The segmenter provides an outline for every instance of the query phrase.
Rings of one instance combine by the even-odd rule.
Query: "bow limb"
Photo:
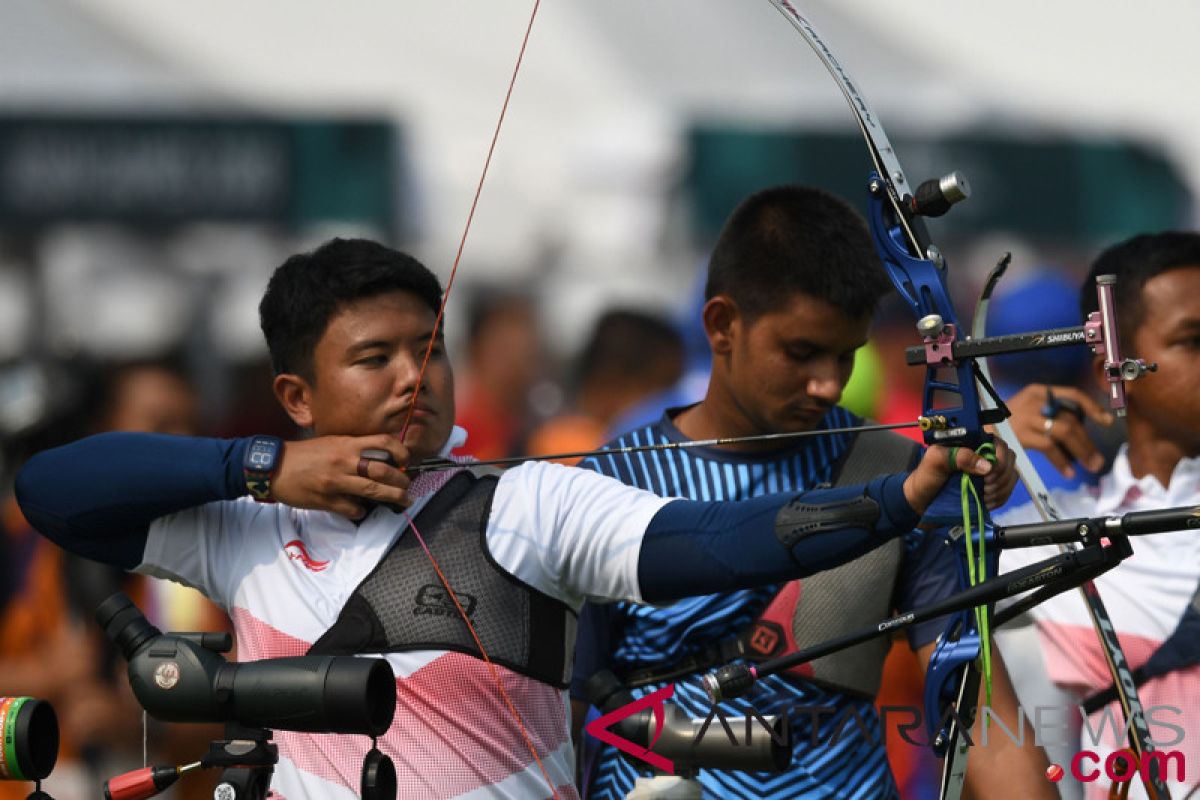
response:
[[[1143,707],[1137,693],[1137,685],[1109,615],[1093,579],[1078,587],[1106,658],[1115,689],[1126,719],[1129,745],[1141,763],[1156,764],[1154,760],[1144,757],[1155,750]],[[1008,421],[1004,419],[994,424],[995,435],[1006,443],[1015,456],[1018,474],[1039,514],[1044,521],[1057,521],[1062,518],[1049,491]],[[978,340],[986,336],[986,321],[992,293],[1010,263],[1007,253],[989,275],[976,307],[972,327],[972,337]],[[1169,800],[1170,794],[1158,769],[1140,770],[1148,796]],[[992,385],[987,359],[983,357],[977,361],[981,379]],[[1072,552],[1078,548],[1072,544],[1059,544],[1059,552]],[[984,402],[995,408],[995,401],[985,395]]]
[[[941,210],[922,208],[922,197],[930,198],[929,183],[912,190],[881,124],[851,77],[815,28],[786,0],[769,0],[810,45],[841,89],[863,134],[875,171],[871,176],[868,220],[874,244],[896,288],[914,313],[928,353],[922,415],[946,419],[944,429],[926,431],[926,443],[977,448],[991,440],[983,425],[993,420],[982,410],[971,359],[955,360],[947,354],[954,342],[963,338],[945,282],[944,263],[930,239],[919,213],[940,214],[970,191],[957,174],[932,184],[932,196]],[[991,612],[988,606],[979,614],[964,611],[953,616],[933,655],[926,676],[926,722],[936,752],[945,753],[941,797],[956,799],[961,795],[970,740],[964,729],[972,724],[978,700],[979,674],[975,665],[987,637],[979,633]],[[984,510],[979,529],[956,538],[960,588],[975,582],[973,550],[991,538],[991,527]],[[944,493],[930,510],[938,517],[953,520],[958,503],[955,494]],[[994,546],[988,559],[980,558],[980,565],[993,574],[998,564]],[[955,380],[948,381],[938,373],[952,370]]]

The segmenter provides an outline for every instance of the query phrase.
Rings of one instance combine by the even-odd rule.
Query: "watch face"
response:
[[[246,455],[245,464],[246,469],[257,472],[269,472],[273,471],[279,453],[280,445],[276,440],[257,439],[252,442]]]

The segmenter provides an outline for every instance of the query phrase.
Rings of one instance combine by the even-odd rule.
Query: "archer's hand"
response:
[[[1047,409],[1048,389],[1057,400],[1067,401],[1082,411],[1084,417],[1105,426],[1113,424],[1113,416],[1086,393],[1073,387],[1029,384],[1006,402],[1012,413],[1010,424],[1019,441],[1024,447],[1042,452],[1066,478],[1075,478],[1074,462],[1078,462],[1091,472],[1100,472],[1106,460],[1085,430],[1084,421],[1070,410],[1062,409],[1050,416],[1043,414]]]
[[[272,482],[272,495],[278,501],[294,507],[330,511],[357,521],[365,516],[371,504],[385,504],[406,507],[411,503],[406,493],[411,479],[401,470],[409,461],[409,451],[397,437],[387,434],[368,436],[325,436],[307,440],[285,442],[279,470]],[[363,451],[368,449],[387,450],[398,466],[392,466],[381,461],[367,460],[359,467]]]
[[[1005,443],[997,437],[994,441],[996,459],[995,468],[984,477],[984,503],[990,511],[1001,507],[1007,502],[1015,487],[1019,477],[1017,469],[1015,455]]]
[[[954,464],[950,462],[951,448],[941,445],[932,445],[926,450],[917,466],[904,482],[903,489],[907,501],[917,514],[923,514],[947,482],[958,472],[987,478],[991,473],[1000,473],[1001,469],[967,447],[954,448]],[[1012,492],[1011,480],[1007,491]]]

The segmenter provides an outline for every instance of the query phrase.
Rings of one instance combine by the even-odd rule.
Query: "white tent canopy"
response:
[[[671,177],[680,166],[683,125],[696,118],[844,127],[853,124],[839,91],[798,35],[768,3],[722,0],[543,0],[466,252],[467,273],[507,277],[537,277],[552,253],[566,299],[555,309],[578,330],[580,315],[614,297],[675,296],[695,264],[682,264],[656,281],[645,281],[646,270],[663,268],[661,248]],[[8,106],[237,107],[284,113],[367,113],[388,115],[404,124],[413,170],[421,256],[443,275],[452,261],[532,4],[531,0],[363,2],[213,0],[205,4],[147,3],[142,0],[78,0],[56,4],[17,0],[0,5],[0,101]],[[1019,0],[999,6],[932,1],[898,7],[862,0],[812,0],[799,6],[820,29],[892,131],[944,131],[985,123],[1041,131],[1125,133],[1163,144],[1200,188],[1200,107],[1189,101],[1200,53],[1188,40],[1200,27],[1200,11],[1193,3],[1147,4],[1123,14],[1077,0],[1056,5]]]

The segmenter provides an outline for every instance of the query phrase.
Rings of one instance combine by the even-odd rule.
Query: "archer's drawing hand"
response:
[[[1086,393],[1070,386],[1052,386],[1034,383],[1026,386],[1006,402],[1012,413],[1010,424],[1020,443],[1025,447],[1042,452],[1066,478],[1074,478],[1076,473],[1074,463],[1080,464],[1092,472],[1101,472],[1106,460],[1086,431],[1084,423],[1087,418],[1105,426],[1111,425],[1115,417]]]
[[[951,448],[941,445],[932,445],[926,450],[917,466],[903,483],[903,490],[907,501],[917,514],[923,514],[954,474],[961,473],[985,477],[994,472],[1001,472],[999,468],[967,447]],[[954,458],[953,465],[950,459],[952,450]]]
[[[411,503],[406,493],[411,479],[401,470],[409,461],[409,452],[398,437],[387,434],[368,436],[326,436],[285,443],[279,469],[272,483],[272,494],[275,499],[294,507],[330,511],[355,520],[363,519],[374,503],[408,507]],[[365,450],[383,450],[390,454],[396,466],[377,460],[362,458]]]

